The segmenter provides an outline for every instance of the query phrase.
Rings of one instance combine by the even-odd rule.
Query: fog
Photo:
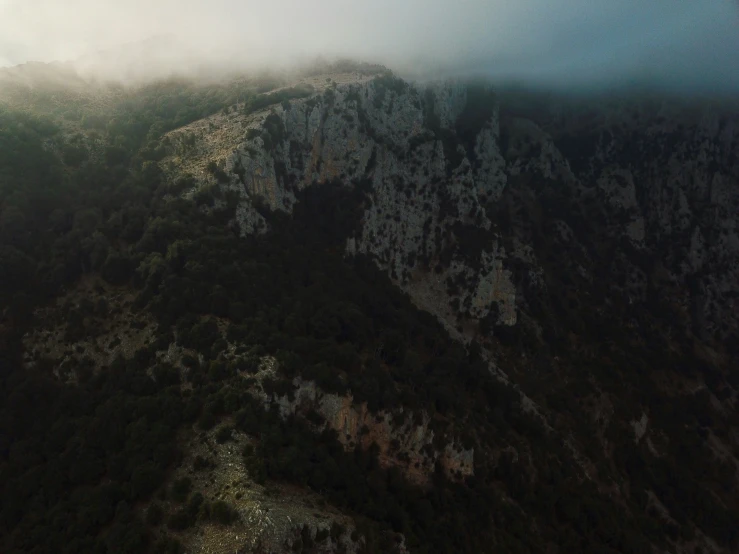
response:
[[[586,89],[639,84],[675,91],[739,92],[739,7],[731,0],[500,0],[259,0],[0,0],[0,67],[31,61],[75,60],[78,68],[109,77],[127,78],[190,71],[208,66],[219,70],[291,65],[317,57],[347,57],[384,64],[401,73],[413,77],[481,74],[528,84]]]

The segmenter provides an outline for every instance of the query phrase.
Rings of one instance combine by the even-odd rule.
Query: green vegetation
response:
[[[229,526],[239,518],[231,505],[202,497],[187,477],[171,479],[183,457],[175,438],[183,429],[214,430],[217,443],[228,442],[236,429],[251,437],[242,459],[254,481],[280,480],[311,488],[358,520],[369,552],[384,552],[386,532],[403,533],[411,552],[542,552],[555,546],[564,552],[651,552],[652,545],[669,549],[663,522],[650,511],[644,490],[654,490],[682,528],[667,526],[667,535],[689,534],[690,521],[732,548],[738,543],[731,510],[701,489],[702,472],[706,467],[729,473],[699,459],[697,437],[709,425],[722,433],[707,396],[696,395],[688,411],[656,403],[651,416],[669,436],[668,456],[655,462],[644,444],[634,445],[626,423],[608,428],[617,447],[612,462],[597,469],[605,483],[628,477],[632,492],[619,505],[600,492],[556,436],[522,408],[517,392],[492,377],[476,343],[466,349],[454,341],[433,317],[416,309],[368,257],[344,257],[345,236],[354,230],[367,199],[364,185],[335,182],[303,189],[292,215],[265,212],[272,230],[243,240],[229,225],[234,205],[204,212],[197,204],[210,204],[220,188],[193,203],[171,194],[189,183],[169,183],[154,162],[161,153],[159,139],[165,130],[242,101],[249,111],[311,93],[290,88],[269,95],[171,83],[142,88],[106,116],[71,107],[65,121],[0,110],[0,544],[1,552],[180,552],[176,535],[203,519]],[[345,450],[317,413],[283,419],[249,394],[263,355],[275,356],[280,372],[262,383],[268,395],[291,396],[294,376],[314,380],[325,392],[350,393],[373,412],[403,407],[405,419],[420,421],[427,414],[438,451],[451,441],[475,449],[474,476],[464,479],[446,475],[439,464],[427,488],[410,483],[398,467],[380,465],[377,448]],[[37,325],[32,312],[89,276],[100,276],[118,290],[134,295],[136,310],[157,320],[154,342],[104,368],[76,367],[80,382],[68,386],[55,377],[61,359],[40,360],[32,370],[23,368],[22,336]],[[494,340],[503,361],[526,359],[526,372],[544,370],[555,353],[578,371],[625,393],[618,381],[626,368],[647,372],[650,352],[630,342],[629,334],[591,309],[574,313],[567,302],[572,288],[586,283],[565,283],[558,259],[542,257],[554,301],[526,280],[521,284],[544,339],[522,327],[499,327],[492,316],[482,322],[482,340]],[[542,183],[537,207],[510,191],[490,213],[506,235],[518,217],[539,222],[531,241],[540,252],[557,251],[553,220],[564,219],[575,230],[587,224],[563,192]],[[455,131],[442,130],[433,106],[425,103],[427,127],[442,141],[452,168],[490,114],[485,89],[472,89]],[[563,387],[553,374],[536,377],[551,387],[542,397],[584,438],[593,431],[580,401],[595,388],[586,378]],[[64,314],[69,345],[93,331],[94,317],[115,317],[108,305],[92,303]],[[165,350],[176,336],[179,345],[199,353],[184,357],[185,373],[155,359],[156,350]],[[268,116],[261,137],[272,147],[285,138],[279,117]],[[478,245],[484,239],[473,225],[453,229],[463,241]],[[381,77],[374,85],[386,94],[403,92],[395,78]],[[568,332],[576,332],[598,355],[586,355],[568,342]],[[581,444],[591,459],[601,460],[598,442]],[[89,130],[71,138],[64,128],[71,120]],[[632,379],[643,387],[642,400],[655,391],[648,379]],[[202,472],[211,467],[211,461],[198,456],[192,470]],[[95,129],[103,146],[99,153],[88,142]]]
[[[375,107],[379,109],[383,106],[388,93],[394,93],[397,95],[403,94],[408,88],[408,84],[401,79],[396,77],[390,73],[386,73],[373,79],[373,83],[375,88],[375,94],[373,102]]]
[[[273,105],[282,104],[290,100],[307,97],[314,93],[314,88],[308,84],[304,84],[293,87],[285,88],[275,92],[268,93],[251,96],[246,100],[244,109],[247,114],[260,110]]]
[[[374,409],[393,408],[401,397],[408,407],[438,409],[441,414],[464,413],[461,405],[447,400],[446,386],[460,366],[470,368],[458,391],[471,390],[484,374],[429,316],[420,313],[366,260],[346,261],[341,254],[342,236],[355,225],[363,192],[333,185],[304,194],[292,220],[274,221],[275,232],[262,239],[240,240],[228,227],[228,212],[202,213],[185,200],[161,201],[170,188],[154,165],[140,158],[144,125],[121,125],[112,139],[122,146],[98,162],[89,160],[73,171],[43,145],[50,139],[63,141],[56,126],[43,119],[4,111],[0,137],[3,145],[2,215],[3,301],[7,322],[2,339],[8,346],[2,370],[2,507],[3,551],[91,551],[142,552],[168,541],[157,529],[163,521],[172,533],[189,527],[196,520],[187,479],[173,482],[170,498],[184,506],[166,515],[153,504],[145,516],[131,507],[152,497],[180,456],[174,438],[179,427],[195,423],[210,429],[228,412],[237,416],[240,427],[266,437],[251,460],[257,480],[267,476],[319,486],[326,476],[313,475],[314,459],[325,460],[324,443],[338,456],[342,449],[334,437],[314,437],[308,426],[288,431],[284,423],[251,406],[224,402],[224,393],[238,385],[215,345],[222,337],[212,317],[227,318],[227,337],[277,356],[287,377],[299,368],[304,377],[316,379],[324,389],[342,393],[351,390]],[[30,311],[89,273],[98,273],[115,286],[137,286],[140,305],[159,317],[159,342],[165,347],[174,328],[182,344],[206,355],[206,368],[191,359],[193,395],[181,395],[178,376],[165,367],[155,368],[156,382],[145,375],[151,352],[118,361],[74,386],[61,385],[47,369],[21,370],[19,337],[34,324]],[[362,480],[362,467],[349,464],[347,473],[329,475],[341,488]],[[216,502],[209,513],[218,521],[229,524],[234,514]],[[379,523],[389,520],[389,512],[356,505]],[[284,447],[292,452],[299,440],[303,457],[285,464]],[[285,435],[289,442],[271,443],[269,428]],[[410,363],[409,348],[420,352],[423,363]],[[144,118],[132,107],[129,123]],[[491,394],[498,395],[495,383],[489,380]],[[280,127],[266,131],[277,139]],[[80,338],[88,331],[84,326],[75,331]],[[342,504],[345,493],[337,492],[336,501]],[[283,381],[275,383],[275,392],[284,389]],[[359,490],[352,498],[371,496]],[[225,427],[218,437],[227,441]],[[255,366],[246,358],[244,368]]]

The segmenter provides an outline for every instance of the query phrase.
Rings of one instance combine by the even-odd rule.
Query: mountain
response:
[[[407,82],[376,66],[345,63],[304,73],[203,84],[180,79],[130,89],[99,86],[94,103],[80,102],[58,115],[44,98],[4,111],[2,180],[3,338],[9,353],[3,373],[2,551],[45,551],[64,544],[68,550],[227,552],[737,552],[739,424],[736,414],[739,274],[739,119],[732,103],[620,94],[578,97],[494,86],[484,81]]]

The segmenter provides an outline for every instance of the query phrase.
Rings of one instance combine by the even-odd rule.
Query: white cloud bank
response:
[[[139,64],[149,64],[156,72],[166,67],[182,68],[198,62],[217,63],[235,67],[282,63],[319,56],[343,56],[383,63],[401,71],[459,73],[477,72],[549,85],[608,86],[638,81],[679,90],[739,91],[739,8],[733,0],[397,0],[206,0],[0,0],[0,65],[10,65],[32,60],[44,61],[76,59],[102,49],[118,49],[124,44],[166,35],[167,40],[148,43],[146,54],[133,54]]]

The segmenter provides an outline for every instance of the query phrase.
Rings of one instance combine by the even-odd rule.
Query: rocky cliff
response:
[[[696,547],[721,550],[709,537],[722,534],[726,520],[710,523],[681,513],[686,498],[709,491],[712,514],[734,509],[739,467],[739,437],[736,417],[739,274],[739,118],[727,106],[617,97],[573,100],[516,91],[496,91],[489,84],[455,82],[410,84],[383,72],[375,76],[339,74],[308,78],[313,94],[245,115],[241,107],[169,133],[164,139],[170,154],[161,165],[176,176],[196,176],[196,191],[217,187],[239,198],[235,223],[244,235],[267,229],[270,211],[292,213],[307,190],[319,186],[340,186],[360,193],[361,216],[343,230],[347,256],[368,254],[418,306],[436,316],[455,339],[480,344],[492,370],[523,393],[523,407],[539,414],[543,428],[559,437],[582,474],[609,498],[631,502],[643,497],[658,521],[690,527],[696,533],[674,540],[675,548],[689,553]],[[348,397],[320,396],[309,383],[301,383],[295,400],[279,402],[287,415],[309,396],[346,444],[397,441],[412,467],[428,465],[419,453],[429,441],[422,424],[389,432],[389,414],[371,414]],[[489,450],[492,467],[508,456],[522,467],[529,452],[522,442]],[[681,472],[689,472],[691,485],[674,494],[659,474],[679,482]],[[464,473],[472,462],[456,451],[447,469]],[[541,477],[534,469],[527,474],[532,483]]]
[[[735,217],[737,210],[737,119],[707,106],[702,113],[687,113],[670,104],[645,107],[607,98],[598,106],[571,105],[546,99],[548,112],[528,113],[487,85],[452,82],[415,85],[387,75],[375,77],[343,74],[310,79],[316,94],[274,106],[252,115],[220,115],[169,134],[168,141],[175,146],[197,136],[185,159],[171,158],[164,164],[215,181],[205,167],[214,162],[225,171],[229,185],[244,195],[239,224],[249,233],[263,220],[249,200],[264,198],[272,209],[290,211],[299,191],[314,184],[336,181],[368,191],[369,200],[358,228],[347,238],[348,253],[369,253],[419,305],[438,316],[452,332],[495,311],[495,323],[514,326],[524,299],[516,298],[523,274],[512,269],[525,266],[525,278],[535,285],[542,266],[533,243],[539,222],[526,220],[517,213],[501,218],[501,209],[524,202],[523,191],[557,197],[545,210],[552,212],[553,239],[573,249],[589,247],[581,243],[596,237],[579,237],[568,218],[576,208],[589,226],[601,222],[599,233],[630,250],[612,261],[626,281],[616,286],[633,301],[645,298],[649,280],[633,258],[644,254],[665,270],[665,277],[687,296],[680,301],[704,335],[724,339],[737,329],[737,279],[733,269],[739,249]],[[593,252],[584,252],[588,264],[577,273],[592,283]]]
[[[336,75],[310,80],[318,92],[309,98],[285,103],[248,117],[232,115],[173,132],[168,138],[175,150],[191,136],[198,137],[194,149],[186,150],[188,159],[184,167],[177,156],[163,163],[205,177],[207,164],[215,161],[230,178],[229,186],[239,190],[248,199],[263,197],[272,209],[289,211],[296,201],[297,192],[315,183],[340,181],[369,189],[371,200],[356,235],[348,237],[347,251],[372,254],[398,284],[408,291],[417,303],[438,316],[456,334],[458,312],[478,319],[487,315],[493,302],[499,305],[498,321],[510,326],[516,322],[515,289],[502,262],[508,254],[493,232],[484,238],[473,264],[458,245],[463,236],[491,230],[492,223],[482,206],[499,197],[506,183],[505,164],[499,150],[499,125],[497,108],[486,106],[493,96],[490,89],[481,85],[474,100],[483,107],[470,106],[467,87],[459,82],[416,87],[388,75],[371,79],[365,76]],[[241,206],[239,223],[245,233],[259,227],[260,216],[248,207]],[[469,144],[459,143],[452,130],[462,114],[480,129],[462,129],[470,138]],[[478,119],[474,109],[483,109],[486,119]]]
[[[613,95],[566,97],[462,81],[407,83],[380,67],[348,62],[295,79],[272,75],[207,83],[175,80],[130,88],[55,79],[34,89],[36,67],[27,67],[0,101],[0,344],[0,475],[0,550],[81,552],[277,551],[326,552],[735,552],[739,549],[738,282],[739,143],[736,107],[705,100]]]

